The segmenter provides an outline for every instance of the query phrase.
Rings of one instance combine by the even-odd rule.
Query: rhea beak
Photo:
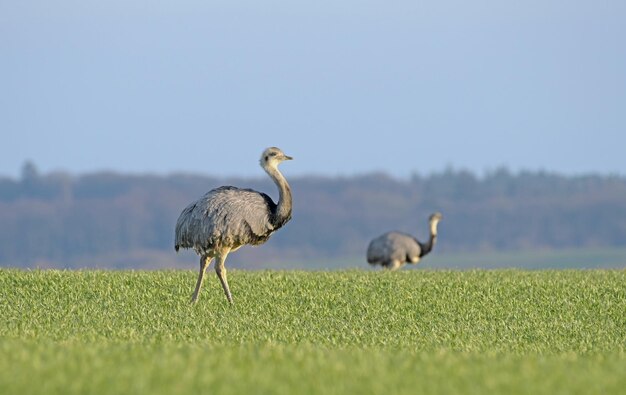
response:
[[[284,154],[282,159],[285,160],[293,160],[293,157],[285,155]]]

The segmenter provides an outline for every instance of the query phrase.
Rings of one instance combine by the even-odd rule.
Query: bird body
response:
[[[176,226],[176,235],[175,248],[190,248],[195,250],[197,254],[202,255],[211,250],[227,247],[237,247],[247,244],[256,245],[264,243],[280,225],[272,218],[277,206],[268,195],[249,189],[242,189],[230,186],[223,186],[210,191],[197,201],[190,204],[182,212]]]
[[[421,258],[430,252],[436,242],[437,234],[437,226],[439,221],[442,217],[440,213],[436,213],[430,216],[430,237],[428,242],[422,243],[412,236],[405,233],[394,231],[388,232],[372,240],[369,245],[367,251],[367,261],[372,265],[379,265],[391,270],[397,270],[407,263],[414,264],[419,262]]]
[[[205,271],[213,259],[216,259],[216,273],[221,282],[228,301],[232,303],[232,296],[228,285],[224,263],[228,254],[244,245],[258,245],[267,241],[274,232],[290,220],[292,209],[291,189],[277,167],[282,161],[293,159],[275,147],[270,147],[263,152],[260,163],[263,168],[278,186],[280,197],[277,205],[267,194],[250,189],[243,189],[231,186],[223,186],[212,190],[182,210],[175,227],[175,250],[182,248],[193,249],[200,257],[200,271],[191,303],[196,303],[202,284]]]
[[[392,261],[408,262],[417,263],[420,258],[422,249],[418,241],[410,235],[400,232],[392,231],[384,234],[372,240],[368,248],[367,255],[368,262],[372,264],[380,264],[387,267]]]

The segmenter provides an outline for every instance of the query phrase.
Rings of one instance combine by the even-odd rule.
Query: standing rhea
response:
[[[430,227],[430,237],[428,242],[422,243],[410,235],[394,231],[386,233],[372,240],[368,246],[367,255],[367,261],[372,265],[380,264],[385,268],[392,270],[396,270],[408,263],[415,264],[425,255],[431,251],[437,239],[437,228],[438,222],[442,219],[442,215],[438,212],[431,215],[429,219]]]
[[[202,286],[205,271],[213,259],[216,259],[215,269],[228,301],[233,303],[227,280],[226,269],[224,264],[228,254],[246,244],[259,245],[268,240],[272,233],[283,226],[291,218],[292,206],[292,197],[289,185],[277,167],[282,161],[293,159],[275,147],[269,147],[262,153],[260,164],[279,188],[279,201],[276,205],[267,194],[250,189],[242,189],[230,186],[224,186],[211,190],[198,200],[187,206],[181,213],[176,223],[175,236],[175,249],[184,248],[192,248],[200,257],[200,270],[191,302],[196,303]]]

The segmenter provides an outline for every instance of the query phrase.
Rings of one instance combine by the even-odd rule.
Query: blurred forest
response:
[[[544,172],[511,172],[502,167],[479,177],[469,171],[451,169],[425,176],[416,174],[409,179],[396,179],[384,174],[370,174],[348,177],[288,177],[294,196],[293,219],[262,247],[246,247],[229,257],[229,266],[244,268],[275,262],[335,261],[345,257],[362,258],[370,239],[387,230],[399,230],[412,233],[421,239],[427,238],[427,218],[433,211],[441,211],[444,216],[439,229],[439,243],[435,249],[440,253],[459,254],[469,252],[487,253],[585,248],[599,249],[626,246],[626,177],[600,175],[566,176]],[[198,174],[146,175],[128,175],[105,172],[74,176],[63,173],[40,174],[32,161],[23,165],[20,179],[0,178],[0,265],[17,267],[100,268],[131,268],[196,267],[197,259],[191,251],[176,255],[173,248],[174,224],[182,208],[219,184],[253,188],[268,193],[275,201],[278,197],[277,189],[267,177],[252,179],[217,178]]]

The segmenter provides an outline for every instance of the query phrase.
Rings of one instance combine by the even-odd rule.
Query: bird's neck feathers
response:
[[[437,235],[437,228],[439,220],[437,219],[432,219],[430,222],[430,235],[436,237]]]
[[[430,235],[429,239],[427,243],[421,244],[421,252],[420,257],[425,255],[429,253],[432,249],[436,243],[437,237],[437,226],[439,221],[438,219],[434,219],[430,221]]]
[[[279,190],[279,200],[274,215],[273,222],[276,228],[280,227],[285,223],[290,220],[292,209],[292,196],[290,188],[285,178],[274,163],[263,167],[264,169],[276,184]]]

